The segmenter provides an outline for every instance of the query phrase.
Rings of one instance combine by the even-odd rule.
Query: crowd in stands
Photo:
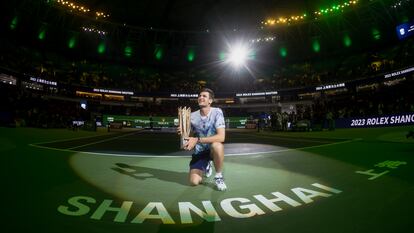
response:
[[[0,117],[0,125],[5,126],[22,126],[44,128],[62,128],[71,127],[73,121],[80,120],[86,120],[90,119],[90,113],[82,109],[81,109],[78,102],[67,101],[54,99],[49,99],[44,92],[24,90],[14,86],[1,84],[0,98],[1,102]]]
[[[341,94],[333,95],[324,94],[314,99],[311,104],[305,104],[297,105],[295,111],[287,112],[277,107],[273,108],[267,112],[259,111],[255,112],[247,107],[241,108],[222,108],[226,117],[237,116],[249,117],[253,120],[264,120],[257,125],[261,128],[270,127],[274,130],[287,130],[287,121],[293,126],[301,122],[307,122],[309,128],[316,125],[328,127],[330,121],[343,118],[375,116],[400,113],[414,113],[414,74],[411,74],[400,83],[390,86],[383,85],[374,90],[366,90],[362,91],[350,90]],[[139,107],[131,107],[119,105],[105,105],[93,100],[88,100],[88,109],[82,109],[78,101],[74,101],[69,98],[55,98],[51,95],[42,91],[19,88],[13,85],[0,84],[1,88],[0,97],[1,101],[0,118],[0,125],[11,125],[48,128],[60,128],[71,127],[76,120],[86,121],[91,120],[95,117],[100,117],[104,114],[139,116],[176,116],[178,106],[187,106],[198,110],[197,103],[188,99],[181,99],[177,101],[157,102],[145,102]]]
[[[22,79],[33,76],[57,82],[61,85],[85,87],[98,87],[112,89],[130,90],[139,93],[165,92],[170,93],[195,93],[203,86],[212,87],[216,93],[237,92],[250,92],[314,86],[338,82],[368,78],[414,65],[414,44],[412,38],[380,51],[350,55],[330,60],[295,63],[275,69],[271,68],[266,77],[261,77],[238,80],[237,84],[221,78],[219,73],[201,69],[190,69],[186,71],[165,71],[149,67],[139,67],[122,64],[100,63],[86,60],[72,61],[65,57],[48,52],[41,52],[7,43],[0,46],[0,70],[20,74]],[[18,86],[1,84],[0,96],[2,104],[0,112],[0,124],[4,125],[9,123],[37,127],[67,127],[75,120],[91,120],[93,115],[108,114],[147,116],[169,116],[176,115],[177,107],[185,105],[197,109],[197,103],[186,100],[163,102],[144,102],[138,107],[128,107],[120,105],[103,105],[98,101],[90,100],[88,110],[80,109],[79,102],[68,99],[50,98],[51,93],[25,89]],[[273,120],[273,126],[278,130],[284,130],[284,121],[295,122],[309,120],[310,124],[322,124],[330,119],[409,112],[414,112],[413,74],[411,74],[403,83],[390,86],[381,85],[366,91],[350,89],[344,94],[315,96],[312,104],[299,109],[294,113],[286,113],[277,108],[268,112]],[[258,118],[261,112],[253,113],[247,109],[223,108],[225,116],[251,116]],[[68,97],[71,93],[62,89],[56,94]]]
[[[369,90],[347,93],[336,97],[328,96],[314,100],[312,108],[313,114],[312,119],[320,122],[325,120],[330,117],[334,119],[358,117],[376,116],[403,113],[414,113],[414,89],[412,88],[414,85],[414,74],[410,74],[402,83],[391,86],[381,86],[374,90]]]
[[[148,66],[132,65],[110,62],[98,62],[84,59],[80,60],[72,59],[50,52],[34,50],[4,42],[0,47],[0,67],[57,82],[70,85],[128,90],[138,93],[161,92],[193,92],[203,86],[215,87],[215,92],[233,92],[277,90],[291,88],[315,86],[358,79],[370,77],[393,70],[404,68],[411,65],[414,58],[414,39],[410,38],[395,45],[375,52],[363,52],[350,55],[342,55],[283,65],[272,65],[265,67],[253,78],[249,72],[245,72],[235,80],[229,79],[223,71],[209,67],[205,68],[188,68],[175,71],[169,68],[155,68]]]

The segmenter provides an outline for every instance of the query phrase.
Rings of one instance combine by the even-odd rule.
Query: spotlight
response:
[[[230,51],[227,61],[228,62],[234,65],[232,66],[238,67],[244,65],[248,55],[248,51],[247,47],[240,44],[236,46],[230,48]]]

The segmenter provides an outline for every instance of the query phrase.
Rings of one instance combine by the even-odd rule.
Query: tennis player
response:
[[[189,180],[191,185],[195,186],[200,184],[203,179],[203,175],[208,178],[212,173],[212,160],[214,163],[215,171],[216,171],[214,179],[216,187],[219,191],[223,191],[227,189],[222,172],[224,160],[224,148],[223,143],[225,140],[225,122],[222,110],[220,108],[210,107],[214,99],[214,93],[211,89],[203,88],[200,92],[198,98],[198,104],[200,109],[191,113],[191,124],[193,137],[185,138],[186,143],[183,145],[185,150],[194,150],[190,164]],[[181,134],[180,129],[178,129],[178,133]]]

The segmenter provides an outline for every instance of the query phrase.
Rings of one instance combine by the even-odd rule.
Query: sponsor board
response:
[[[383,115],[379,116],[363,117],[336,119],[335,123],[337,128],[361,128],[378,127],[393,126],[410,125],[414,124],[414,113],[405,113],[403,114]]]

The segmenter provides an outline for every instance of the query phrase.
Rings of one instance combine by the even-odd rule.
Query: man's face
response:
[[[208,92],[201,92],[199,95],[198,99],[198,103],[200,107],[206,107],[211,105],[212,101],[212,99],[210,99],[210,96]]]

